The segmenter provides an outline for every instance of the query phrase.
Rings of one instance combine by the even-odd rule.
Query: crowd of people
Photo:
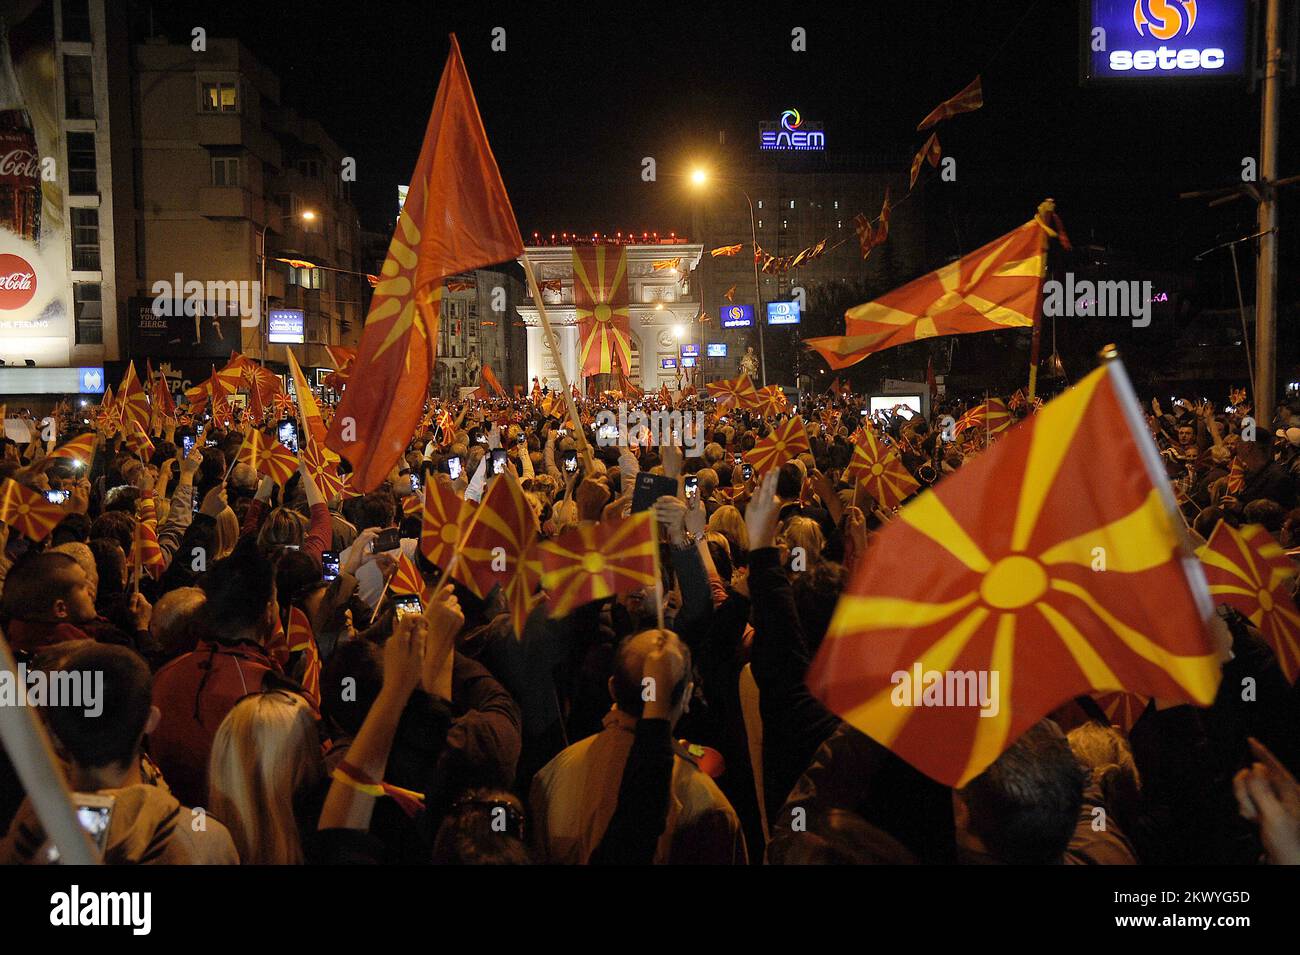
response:
[[[324,496],[303,467],[282,483],[236,460],[251,423],[161,424],[145,459],[116,436],[101,436],[90,468],[5,441],[0,476],[37,491],[66,490],[65,512],[46,540],[32,543],[0,524],[0,626],[17,658],[33,669],[103,673],[103,714],[55,706],[41,710],[72,791],[114,797],[103,854],[109,863],[747,864],[860,863],[1146,864],[1300,862],[1300,698],[1257,631],[1239,614],[1226,615],[1234,643],[1218,697],[1208,709],[1150,701],[1130,726],[1113,725],[1088,697],[1069,702],[1023,735],[978,777],[956,791],[935,782],[825,708],[804,679],[848,579],[894,513],[844,476],[858,427],[875,428],[924,490],[998,439],[987,424],[961,432],[940,423],[957,408],[864,414],[862,397],[832,392],[768,416],[690,396],[678,408],[705,415],[700,455],[671,443],[635,447],[596,433],[597,400],[578,400],[583,435],[575,434],[563,402],[515,398],[447,403],[377,490]],[[678,485],[652,502],[659,538],[661,582],[553,615],[540,588],[520,634],[499,590],[480,597],[453,575],[417,613],[407,613],[387,584],[405,557],[431,585],[444,575],[420,550],[422,489],[431,482],[481,498],[484,461],[501,448],[509,465],[490,481],[518,481],[541,538],[631,514],[637,474],[650,471]],[[1247,405],[1152,401],[1148,420],[1192,532],[1205,539],[1219,522],[1262,525],[1287,548],[1300,548],[1300,407],[1282,406],[1277,422],[1254,424]],[[0,861],[45,862],[50,841],[8,758],[0,759]],[[766,473],[754,473],[743,454],[796,412],[806,423],[810,449]],[[136,524],[151,501],[164,568],[155,576],[138,573]],[[314,651],[272,652],[294,615],[309,621]],[[1035,413],[1032,403],[1011,401],[1011,420]],[[1243,700],[1244,678],[1259,690]]]

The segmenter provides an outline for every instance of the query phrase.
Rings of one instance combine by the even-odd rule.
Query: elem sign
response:
[[[1087,0],[1082,6],[1083,23],[1081,41],[1084,81],[1126,81],[1156,77],[1165,79],[1190,76],[1236,78],[1247,74],[1247,0]]]

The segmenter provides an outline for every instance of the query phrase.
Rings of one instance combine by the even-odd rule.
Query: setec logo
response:
[[[806,129],[798,109],[788,109],[782,112],[779,123],[765,123],[760,126],[760,150],[822,150],[825,146],[825,137],[820,123],[808,123]]]
[[[1111,70],[1117,72],[1139,71],[1144,72],[1173,73],[1180,71],[1219,70],[1225,66],[1225,51],[1219,47],[1175,49],[1162,44],[1155,49],[1116,50],[1110,51],[1109,64]],[[1138,35],[1146,39],[1164,41],[1191,34],[1197,19],[1197,0],[1135,0],[1132,16],[1133,25]]]

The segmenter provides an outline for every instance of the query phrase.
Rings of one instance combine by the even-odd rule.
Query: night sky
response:
[[[178,40],[199,24],[213,36],[236,35],[281,77],[283,99],[318,121],[359,163],[354,195],[367,228],[385,228],[395,209],[395,185],[409,178],[453,30],[460,40],[480,109],[523,231],[688,230],[689,198],[674,174],[708,152],[721,128],[746,143],[756,140],[756,126],[791,106],[824,123],[829,149],[914,151],[924,139],[914,126],[930,109],[982,71],[986,106],[940,127],[944,152],[959,159],[956,184],[929,183],[927,199],[966,251],[1030,217],[1039,199],[1053,195],[1076,243],[1094,241],[1139,253],[1150,266],[1189,268],[1192,255],[1230,235],[1254,232],[1254,206],[1243,201],[1214,210],[1176,197],[1180,191],[1239,182],[1241,157],[1257,153],[1259,99],[1244,86],[1192,84],[1112,90],[1079,86],[1079,7],[1069,0],[911,0],[767,7],[751,4],[529,4],[483,12],[479,3],[156,3],[153,22]],[[1284,124],[1282,175],[1300,171],[1287,162],[1298,124]],[[657,158],[660,181],[648,185],[639,178],[643,155]],[[798,25],[808,30],[808,53],[790,51],[790,29]],[[507,30],[507,53],[490,51],[491,29]],[[1296,90],[1285,93],[1283,113],[1295,117]],[[137,1],[136,26],[147,24],[149,5]],[[1281,209],[1284,223],[1296,204],[1292,198]],[[1294,253],[1284,238],[1283,262]]]

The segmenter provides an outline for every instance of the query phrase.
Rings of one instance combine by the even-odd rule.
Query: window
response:
[[[93,208],[73,208],[71,212],[72,216],[72,237],[73,271],[99,271],[100,265],[98,210]]]
[[[62,7],[63,39],[68,42],[92,42],[89,4],[89,0],[63,0]]]
[[[318,290],[322,288],[322,270],[317,268],[297,268],[291,267],[288,271],[289,285],[295,285],[301,288],[311,290]]]
[[[791,210],[795,209],[795,200],[791,199],[793,200],[790,200],[789,207]]]
[[[757,228],[762,230],[763,226],[763,220],[759,219],[757,223]]]
[[[297,167],[298,172],[305,177],[315,179],[321,179],[321,164],[318,160],[298,160]]]
[[[70,195],[97,195],[97,175],[94,132],[67,132],[67,147]]]
[[[75,342],[79,345],[103,345],[101,287],[99,283],[74,283]]]
[[[838,229],[842,229],[843,227],[842,220],[837,220],[837,223],[836,228]]]
[[[839,209],[839,204],[838,200],[834,200],[836,201],[833,201],[833,207],[834,211]]]
[[[66,117],[70,119],[94,119],[95,115],[92,64],[91,57],[86,55],[64,55],[65,83]]]
[[[759,199],[761,200],[758,200],[757,207],[760,209],[764,208],[763,207],[763,200]]]
[[[211,186],[239,186],[239,157],[225,157],[220,156],[211,158]]]
[[[788,220],[786,219],[782,219],[781,229],[786,229],[788,226]]]
[[[201,108],[203,112],[234,112],[238,110],[237,82],[232,81],[208,82],[202,85]]]

